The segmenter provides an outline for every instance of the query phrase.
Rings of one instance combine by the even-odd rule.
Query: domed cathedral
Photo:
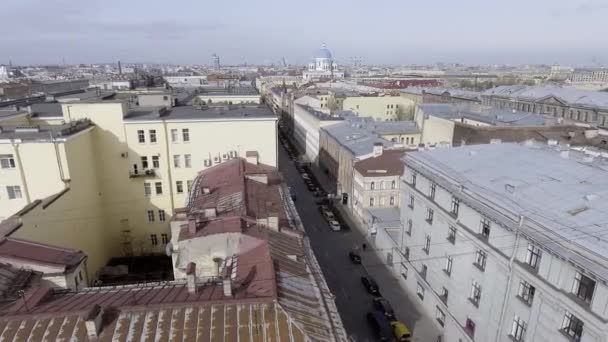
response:
[[[344,78],[344,73],[338,70],[338,64],[334,61],[330,50],[323,43],[321,48],[315,52],[313,59],[309,64],[307,69],[303,73],[304,82]]]

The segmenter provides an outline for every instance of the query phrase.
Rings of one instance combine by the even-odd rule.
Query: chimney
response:
[[[223,279],[223,288],[224,296],[227,297],[231,297],[232,295],[232,285],[231,276],[229,275]]]
[[[246,159],[247,163],[248,163],[256,165],[258,164],[258,158],[259,160],[258,152],[256,151],[247,151],[246,154]]]
[[[196,234],[197,231],[196,222],[194,219],[188,221],[188,231],[190,235],[192,235]]]
[[[270,214],[270,215],[267,219],[267,224],[268,228],[275,231],[279,231],[279,218],[277,214]]]
[[[205,187],[201,188],[203,189],[203,194],[210,194],[211,191],[209,187]]]
[[[92,340],[96,340],[99,336],[101,331],[103,314],[104,312],[103,308],[96,303],[91,309],[84,318],[85,322],[86,331],[89,339]]]
[[[376,157],[381,156],[383,152],[383,147],[382,143],[378,142],[375,142],[373,148],[373,156]]]
[[[186,271],[187,287],[188,293],[193,294],[197,293],[196,278],[196,265],[194,262],[190,262],[187,266]]]

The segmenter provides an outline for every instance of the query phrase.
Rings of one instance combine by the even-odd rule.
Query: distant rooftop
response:
[[[232,95],[237,96],[237,95],[241,96],[246,95],[258,95],[257,90],[253,87],[245,87],[240,86],[236,87],[230,87],[232,88],[224,87],[205,87],[202,92],[197,95],[204,96],[228,96]],[[210,83],[214,83],[211,80]]]
[[[500,109],[492,107],[473,106],[466,104],[420,104],[420,109],[426,114],[444,118],[445,119],[453,120],[468,119],[485,123],[494,126],[541,126],[557,124],[555,119],[534,113],[513,111],[506,109]]]
[[[130,110],[125,117],[125,121],[152,120],[194,120],[217,119],[240,119],[263,118],[267,119],[276,118],[272,111],[265,105],[254,105],[248,104],[246,105],[211,105],[200,109],[193,106],[186,105],[173,107],[168,109],[164,109],[160,107],[135,107]]]
[[[42,103],[35,103],[30,106],[33,116],[38,117],[62,117],[63,115],[62,108],[60,103],[48,102]]]
[[[608,92],[590,91],[552,85],[542,86],[535,86],[516,85],[512,86],[501,86],[487,90],[481,94],[485,96],[495,96],[509,98],[515,98],[523,100],[529,100],[536,101],[547,98],[553,97],[572,106],[582,106],[596,108],[608,109]]]
[[[81,120],[70,123],[55,125],[20,126],[0,125],[0,140],[9,139],[34,140],[39,140],[44,141],[53,139],[69,137],[70,136],[83,131],[94,126],[92,122],[88,120]]]
[[[355,163],[354,167],[356,171],[364,177],[376,177],[399,176],[403,175],[403,164],[401,161],[401,157],[405,154],[405,150],[384,150],[382,155],[361,160]]]
[[[524,216],[523,232],[536,242],[555,253],[580,266],[604,280],[608,279],[608,240],[603,236],[608,229],[608,181],[608,154],[572,149],[566,145],[544,144],[487,144],[409,153],[403,158],[404,162],[436,181],[440,186],[453,189],[462,195],[465,200],[486,208],[488,215],[509,227],[515,227],[518,215]]]
[[[471,91],[462,89],[454,88],[428,88],[423,90],[423,93],[426,93],[436,95],[447,95],[453,97],[465,99],[469,100],[480,101],[481,96],[480,92]]]
[[[64,95],[55,97],[57,101],[62,103],[67,102],[74,102],[98,99],[102,100],[107,98],[111,98],[115,93],[113,92],[93,90],[86,90],[88,91],[76,93],[68,95]]]

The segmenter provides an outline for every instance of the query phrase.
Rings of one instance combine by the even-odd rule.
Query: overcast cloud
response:
[[[361,57],[365,63],[420,63],[449,62],[493,64],[554,63],[577,65],[599,63],[608,64],[608,24],[608,0],[429,0],[421,1],[399,0],[312,0],[304,1],[276,0],[234,1],[98,0],[3,0],[0,15],[0,64],[12,59],[15,64],[58,63],[64,58],[68,63],[127,62],[211,63],[211,54],[218,52],[224,63],[276,63],[284,56],[289,63],[305,64],[321,43],[325,41],[340,63],[348,63],[353,56]]]

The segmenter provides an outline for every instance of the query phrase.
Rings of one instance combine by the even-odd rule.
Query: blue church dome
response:
[[[321,48],[315,54],[315,58],[321,58],[328,59],[332,59],[332,55],[330,51],[327,49],[325,44],[323,44]]]

